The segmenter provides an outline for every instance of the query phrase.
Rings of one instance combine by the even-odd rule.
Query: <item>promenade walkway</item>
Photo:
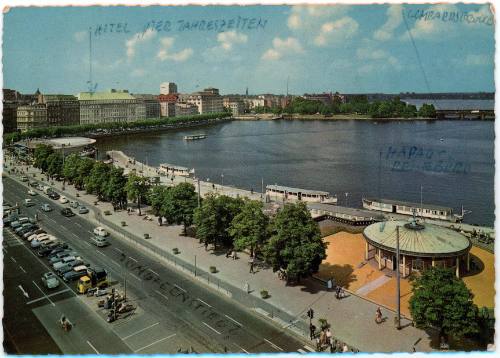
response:
[[[210,287],[228,295],[245,306],[304,337],[308,337],[308,320],[306,313],[309,308],[313,308],[315,312],[314,324],[318,327],[317,318],[325,318],[331,324],[334,337],[363,352],[411,352],[413,347],[418,351],[432,351],[429,333],[412,327],[409,320],[402,320],[403,329],[397,331],[394,326],[394,312],[387,309],[381,308],[387,320],[378,326],[374,321],[377,304],[352,294],[340,300],[335,299],[333,292],[329,292],[322,282],[310,278],[295,286],[286,286],[284,281],[279,280],[277,275],[263,265],[258,267],[255,274],[249,273],[249,256],[241,252],[237,260],[226,258],[224,254],[205,250],[204,246],[195,238],[181,236],[182,226],[158,226],[156,217],[152,221],[144,220],[144,216],[128,215],[126,211],[114,212],[110,203],[100,203],[94,207],[95,196],[76,191],[73,186],[67,185],[63,191],[61,182],[55,182],[54,187],[72,200],[77,200],[92,210],[88,217],[97,224],[108,227],[114,236],[128,239],[138,243],[137,248],[146,250],[156,255],[169,265],[181,267],[189,275],[194,278],[192,272],[196,259],[197,280],[210,282]],[[42,179],[39,170],[30,167],[29,176],[36,174],[36,180]],[[265,300],[260,298],[260,290],[267,290],[271,296]],[[218,272],[214,274],[208,273],[210,265],[217,267]],[[171,254],[173,248],[178,248],[180,252],[177,256]],[[247,282],[251,292],[247,293],[244,288]],[[107,216],[103,214],[107,209],[113,214]],[[150,235],[152,239],[143,239],[145,233]],[[126,222],[127,226],[121,227],[122,220]]]

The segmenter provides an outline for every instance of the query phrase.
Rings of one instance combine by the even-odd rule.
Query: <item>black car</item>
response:
[[[51,191],[48,195],[48,197],[54,200],[58,200],[60,197],[60,195],[58,193],[54,192]]]
[[[65,209],[61,209],[61,214],[66,217],[70,217],[75,216],[75,213],[69,208],[63,208]]]
[[[43,257],[48,255],[54,250],[61,247],[62,245],[62,244],[57,242],[53,242],[45,246],[43,244],[42,247],[37,251],[37,255],[40,257]]]
[[[62,244],[62,245],[55,248],[51,250],[51,252],[47,254],[47,258],[50,259],[53,257],[54,257],[59,253],[64,251],[68,249],[68,247],[66,244]]]
[[[81,271],[71,271],[67,272],[63,275],[63,279],[66,283],[67,282],[73,281],[87,275],[86,269]]]

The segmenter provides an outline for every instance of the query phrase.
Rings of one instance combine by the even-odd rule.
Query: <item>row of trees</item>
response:
[[[369,102],[366,96],[354,96],[348,103],[342,103],[339,97],[335,97],[331,104],[326,104],[317,100],[310,100],[299,97],[293,99],[288,106],[282,109],[278,107],[259,107],[255,109],[256,113],[267,113],[308,114],[320,114],[324,115],[339,114],[351,114],[353,113],[371,116],[373,118],[412,118],[416,117],[435,118],[436,116],[435,107],[431,104],[423,104],[418,111],[415,105],[407,104],[396,97],[392,100]]]
[[[4,143],[12,143],[27,138],[52,137],[56,137],[64,135],[71,135],[82,134],[98,130],[117,130],[130,128],[151,127],[166,125],[172,125],[186,123],[195,121],[216,119],[217,118],[225,118],[231,115],[230,113],[226,112],[221,113],[201,114],[201,115],[146,119],[133,122],[117,122],[93,124],[88,124],[65,126],[55,126],[33,129],[23,133],[18,132],[5,134],[4,139]]]

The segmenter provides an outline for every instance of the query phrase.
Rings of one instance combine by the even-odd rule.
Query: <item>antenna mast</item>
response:
[[[92,33],[92,28],[89,28],[89,73],[88,88],[90,93],[93,94],[96,86],[94,86],[92,79]]]

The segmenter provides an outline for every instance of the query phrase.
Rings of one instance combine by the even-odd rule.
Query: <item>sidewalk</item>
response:
[[[95,196],[79,192],[79,198],[73,186],[66,185],[65,195],[70,199],[79,201],[93,211],[93,221],[97,223],[96,217],[102,225],[107,225],[126,233],[137,242],[142,242],[144,246],[154,247],[156,252],[167,259],[172,256],[172,248],[178,248],[180,253],[174,258],[183,264],[186,270],[193,270],[195,258],[199,279],[207,279],[231,297],[249,308],[255,309],[257,313],[264,314],[279,324],[307,337],[308,319],[305,312],[310,308],[314,309],[314,322],[317,327],[317,318],[326,318],[331,325],[334,337],[363,352],[411,352],[414,345],[417,351],[431,351],[429,334],[412,326],[408,320],[402,320],[403,329],[399,331],[395,329],[393,322],[395,314],[387,309],[382,309],[386,321],[378,326],[374,321],[377,304],[371,302],[352,294],[341,300],[336,300],[333,292],[328,292],[323,284],[313,279],[304,280],[300,285],[287,287],[270,268],[258,267],[255,274],[249,274],[249,257],[244,253],[239,253],[239,259],[226,258],[224,254],[205,251],[204,247],[197,239],[181,236],[182,226],[158,226],[156,218],[151,221],[144,220],[144,216],[128,215],[126,211],[114,212],[110,203],[99,202],[98,206],[94,207]],[[267,290],[271,296],[265,300],[260,298],[260,290]],[[210,265],[217,267],[218,273],[208,274]],[[252,292],[248,295],[243,289],[247,281]],[[37,173],[37,180],[41,179],[39,170],[30,168],[30,173]],[[55,182],[55,189],[62,191],[62,182]],[[104,216],[104,210],[109,210],[113,215]],[[143,239],[145,233],[150,235],[152,239]],[[127,226],[121,227],[121,221],[127,222]]]

